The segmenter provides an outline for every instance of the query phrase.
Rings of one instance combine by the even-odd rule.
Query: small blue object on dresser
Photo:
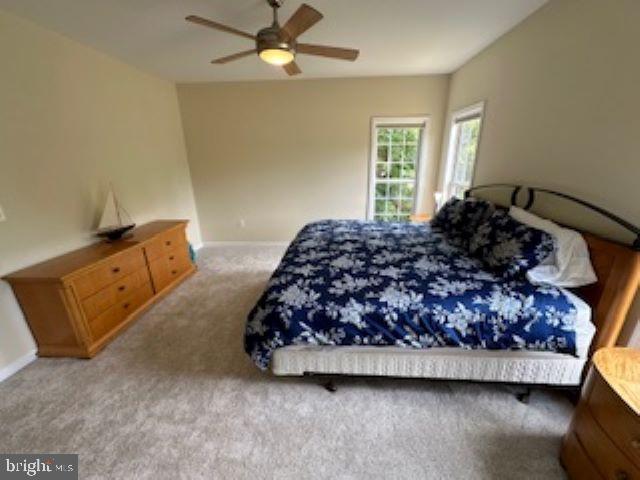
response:
[[[536,267],[552,253],[554,248],[553,239],[548,233],[528,226],[512,218],[506,211],[499,210],[494,212],[487,221],[478,226],[469,243],[469,250],[470,254],[480,259],[487,269],[496,274],[505,278],[523,277],[529,269]]]

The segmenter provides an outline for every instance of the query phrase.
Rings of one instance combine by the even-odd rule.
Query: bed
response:
[[[594,235],[584,234],[598,281],[578,290],[531,283],[520,276],[501,276],[445,234],[437,225],[388,224],[377,222],[330,220],[308,224],[295,238],[248,318],[245,339],[245,349],[259,369],[271,369],[275,375],[333,374],[409,377],[519,383],[530,385],[576,386],[581,383],[584,368],[595,349],[615,343],[638,286],[640,267],[637,251]],[[623,220],[585,202],[575,200],[618,222]],[[527,208],[531,207],[537,189],[528,188]],[[522,187],[513,187],[512,204]]]

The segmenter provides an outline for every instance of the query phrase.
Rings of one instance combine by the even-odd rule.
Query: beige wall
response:
[[[452,76],[448,113],[480,100],[486,100],[486,111],[474,183],[511,182],[549,186],[581,197],[603,206],[640,225],[640,56],[637,49],[640,44],[640,3],[636,0],[553,0],[465,65]],[[557,204],[546,206],[555,216],[581,227],[587,220]],[[603,223],[589,226],[628,241],[629,237]],[[636,308],[629,324],[630,328],[637,323],[640,308]]]
[[[435,183],[449,76],[432,76],[293,81],[186,84],[177,86],[195,192],[204,241],[269,241],[288,240],[307,222],[324,218],[364,218],[366,211],[368,168],[370,144],[370,121],[373,116],[402,116],[424,114],[430,115],[428,162],[423,181],[425,192],[423,209],[430,209]]]
[[[192,241],[199,242],[199,233],[175,88],[173,84],[149,76],[70,40],[8,14],[0,12],[0,57],[4,59],[0,81],[0,201],[8,220],[0,223],[0,275],[94,241],[90,232],[95,226],[106,194],[105,189],[109,181],[113,182],[123,204],[138,223],[158,218],[188,218],[194,221],[189,231]],[[34,343],[8,285],[0,281],[0,369],[34,349]]]

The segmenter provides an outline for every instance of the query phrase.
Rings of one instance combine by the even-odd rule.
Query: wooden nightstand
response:
[[[593,363],[584,386],[582,396],[563,442],[561,461],[571,479],[600,479],[625,480],[640,479],[640,350],[625,348],[605,348],[596,352],[593,357]]]

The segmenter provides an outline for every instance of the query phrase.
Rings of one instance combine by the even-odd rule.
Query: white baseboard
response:
[[[13,375],[26,366],[32,362],[37,358],[35,349],[22,356],[0,369],[0,382],[1,382]]]
[[[206,241],[201,244],[205,247],[211,247],[234,246],[262,246],[266,247],[270,246],[275,247],[283,247],[287,246],[291,242],[281,241]]]

